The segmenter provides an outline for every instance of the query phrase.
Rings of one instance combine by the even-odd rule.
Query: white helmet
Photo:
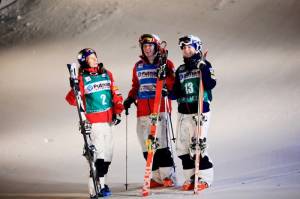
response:
[[[202,51],[202,42],[199,37],[192,35],[187,35],[185,36],[184,36],[180,38],[179,39],[179,43],[178,43],[181,49],[185,46],[188,45],[192,46],[196,51],[197,53],[201,51]]]

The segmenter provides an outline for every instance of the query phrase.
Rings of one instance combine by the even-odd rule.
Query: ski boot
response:
[[[100,197],[107,197],[112,195],[112,194],[108,186],[107,186],[105,183],[104,188],[101,189],[99,194],[97,195]]]
[[[156,180],[151,179],[150,184],[150,188],[152,188],[163,187],[164,185],[155,181]]]
[[[181,189],[184,191],[194,190],[194,181],[192,180],[188,180],[183,183],[185,184],[183,184]],[[198,191],[201,191],[209,187],[209,186],[206,182],[199,180],[198,187]]]
[[[174,181],[173,183],[172,179],[168,178],[165,178],[163,181],[163,186],[166,187],[170,187],[174,186]]]

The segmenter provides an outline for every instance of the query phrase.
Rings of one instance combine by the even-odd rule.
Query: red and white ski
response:
[[[152,172],[152,168],[154,155],[157,147],[157,123],[159,118],[160,108],[162,96],[162,91],[164,83],[164,79],[157,78],[155,95],[153,111],[150,116],[151,122],[150,127],[150,131],[149,136],[145,143],[147,148],[147,156],[145,172],[144,177],[144,184],[142,188],[142,196],[148,196],[150,193],[150,184]],[[163,70],[166,66],[167,54],[167,50],[165,49],[166,45],[166,41],[161,44],[165,43],[165,46],[160,48],[159,61],[159,70]]]
[[[201,59],[198,64],[199,72],[199,86],[198,103],[198,107],[197,124],[197,128],[194,135],[195,147],[195,170],[194,189],[194,194],[197,194],[200,190],[204,189],[199,185],[200,169],[199,171],[200,163],[200,154],[201,156],[200,142],[203,124],[203,101],[204,89],[203,85],[202,74],[200,68],[202,64],[206,64],[205,63],[206,56],[208,51],[205,51],[202,56]]]

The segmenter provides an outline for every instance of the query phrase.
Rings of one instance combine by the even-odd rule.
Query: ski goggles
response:
[[[79,61],[84,62],[85,62],[87,57],[92,54],[95,54],[96,58],[97,56],[97,55],[95,51],[92,49],[88,48],[86,49],[82,52],[79,53],[77,58],[78,58]]]
[[[179,43],[178,44],[181,49],[183,49],[183,47],[189,45],[193,46],[193,42],[192,42],[191,38],[190,38],[186,36],[187,37],[182,37],[179,39]]]
[[[92,54],[95,54],[96,56],[96,52],[92,49],[88,48],[90,49],[87,49],[85,53],[85,57],[87,57]]]
[[[152,37],[154,36],[149,34],[145,34],[143,35],[142,35],[139,41],[140,44],[151,43],[158,43],[158,40],[154,37]]]

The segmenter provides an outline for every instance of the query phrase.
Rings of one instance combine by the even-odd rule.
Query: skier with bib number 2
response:
[[[105,182],[105,178],[112,160],[113,147],[112,132],[112,126],[121,123],[121,113],[124,109],[122,104],[123,100],[122,96],[119,92],[114,80],[112,73],[104,67],[102,63],[98,63],[97,53],[93,49],[85,48],[79,52],[78,59],[79,64],[80,64],[78,77],[79,83],[77,83],[70,81],[71,87],[75,86],[79,87],[84,105],[86,117],[89,122],[92,125],[90,137],[92,145],[95,147],[94,160],[95,160],[94,164],[100,192],[96,196],[92,178],[90,175],[89,186],[90,198],[95,198],[109,196],[111,195],[111,191]],[[76,106],[76,99],[73,91],[72,90],[67,93],[66,99],[69,104]]]

